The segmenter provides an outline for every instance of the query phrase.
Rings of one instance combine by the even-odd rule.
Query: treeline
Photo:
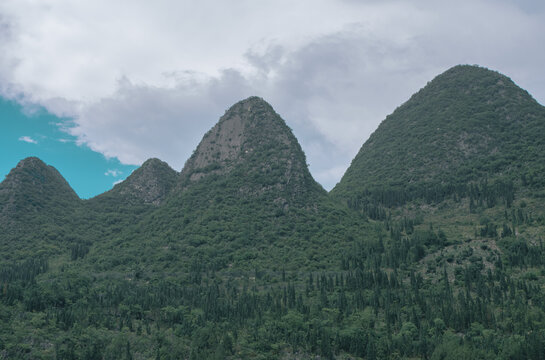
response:
[[[356,196],[351,197],[347,199],[347,204],[350,208],[364,212],[368,216],[373,219],[379,220],[383,220],[387,218],[388,212],[384,207],[388,208],[403,205],[411,201],[420,199],[427,203],[438,203],[448,199],[452,199],[457,202],[464,198],[470,198],[470,210],[474,212],[477,207],[493,207],[497,205],[502,204],[509,208],[512,204],[515,198],[515,193],[516,189],[512,181],[496,180],[490,183],[486,180],[477,183],[461,184],[454,183],[440,184],[428,184],[416,187],[409,185],[405,186],[393,185],[372,189],[368,189]]]

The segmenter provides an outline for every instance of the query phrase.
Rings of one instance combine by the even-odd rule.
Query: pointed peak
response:
[[[12,169],[0,185],[0,195],[4,200],[4,206],[0,206],[0,212],[29,211],[49,209],[49,206],[56,206],[61,203],[62,207],[66,207],[77,202],[79,198],[69,184],[53,166],[47,165],[37,157],[29,157],[20,161],[15,168]]]
[[[458,65],[437,76],[385,119],[363,145],[339,184],[331,192],[348,198],[375,191],[378,195],[385,188],[393,189],[406,198],[423,195],[417,191],[436,186],[450,189],[483,179],[500,179],[506,182],[523,183],[524,172],[531,172],[545,161],[545,147],[536,134],[542,134],[545,129],[545,108],[537,103],[528,93],[503,74],[478,66]]]
[[[482,73],[497,74],[502,76],[504,76],[499,73],[482,66],[478,65],[463,64],[459,64],[454,66],[443,72],[443,74],[452,73],[473,72],[471,73]]]
[[[455,91],[464,92],[466,95],[475,92],[479,93],[485,90],[495,89],[499,91],[509,88],[522,92],[527,93],[521,89],[508,77],[496,71],[483,67],[475,65],[457,65],[438,75],[430,82],[421,91],[435,92],[440,89],[442,94],[448,91]]]
[[[157,158],[151,158],[147,160],[126,179],[135,178],[141,176],[145,173],[153,174],[155,176],[160,176],[165,174],[163,173],[176,174],[178,173],[168,165],[169,164]]]
[[[261,98],[256,96],[253,96],[240,101],[231,106],[220,119],[219,124],[234,117],[240,117],[242,121],[250,121],[260,119],[278,120],[279,119],[283,122],[278,114],[276,113],[271,105]],[[266,117],[267,114],[274,116]]]
[[[308,170],[304,153],[291,130],[282,119],[267,102],[258,97],[250,97],[231,106],[212,129],[206,133],[194,153],[186,163],[181,173],[180,180],[181,187],[185,189],[194,183],[212,175],[221,175],[225,181],[230,176],[233,184],[237,183],[239,193],[264,194],[282,194],[283,199],[298,197],[304,194],[324,191],[314,181]]]
[[[23,159],[17,164],[16,169],[26,168],[29,167],[41,167],[46,168],[48,167],[42,160],[37,157],[28,157],[24,159]]]
[[[456,65],[446,70],[442,73],[436,76],[435,80],[442,77],[451,76],[461,77],[466,76],[483,76],[483,75],[487,76],[502,77],[506,78],[506,76],[494,70],[489,69],[485,67],[479,65],[459,64],[461,65]]]
[[[6,177],[3,183],[5,185],[8,183],[15,183],[26,186],[35,185],[40,185],[51,183],[56,183],[64,187],[70,188],[70,192],[74,192],[59,172],[54,167],[47,164],[37,157],[27,157],[19,162],[10,172]]]
[[[149,159],[148,159],[143,163],[139,169],[152,168],[168,168],[174,171],[167,163],[157,158],[151,158]]]
[[[238,102],[231,106],[227,112],[235,109],[242,108],[246,110],[251,110],[252,107],[259,106],[265,106],[272,109],[272,106],[262,98],[257,96],[251,96],[247,98]]]
[[[178,173],[170,167],[167,163],[156,158],[152,158],[145,161],[140,168],[136,169],[126,180],[116,185],[113,189],[106,193],[98,196],[97,198],[102,198],[105,196],[111,197],[120,196],[138,200],[148,204],[158,205],[162,203],[170,192],[176,181]]]
[[[230,171],[236,164],[241,162],[256,150],[256,140],[261,146],[266,142],[271,142],[288,144],[297,142],[290,130],[285,123],[269,104],[260,97],[252,96],[231,106],[219,120],[213,128],[206,133],[195,151],[182,170],[182,177],[189,177],[191,181],[197,180],[209,173],[224,173]]]

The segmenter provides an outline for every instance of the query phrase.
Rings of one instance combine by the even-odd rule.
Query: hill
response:
[[[544,171],[545,156],[545,108],[536,102],[528,93],[517,86],[506,76],[481,67],[464,65],[455,67],[438,76],[385,119],[360,149],[342,179],[332,191],[332,195],[354,202],[365,197],[370,197],[386,205],[401,204],[409,200],[420,198],[429,201],[439,201],[453,195],[466,196],[475,191],[470,185],[480,186],[489,185],[485,191],[499,193],[507,202],[516,188],[527,187],[540,190],[545,184],[540,174]]]
[[[155,206],[159,205],[166,200],[170,192],[175,185],[179,174],[166,163],[156,158],[152,158],[147,160],[126,179],[120,183],[115,185],[113,189],[96,197],[92,202],[109,201],[117,204],[138,203],[150,204]]]
[[[71,187],[56,169],[44,163],[36,157],[30,157],[20,161],[14,169],[13,168],[0,185],[0,225],[2,230],[0,234],[0,249],[4,255],[4,259],[21,258],[37,250],[48,253],[57,247],[56,243],[61,239],[68,238],[67,229],[72,227],[75,221],[74,217],[75,211],[80,205],[81,201]]]
[[[45,164],[39,159],[35,157],[30,157],[20,161],[15,168],[11,170],[4,180],[0,184],[0,195],[2,198],[2,208],[0,213],[3,215],[16,217],[24,212],[32,212],[37,213],[46,211],[53,207],[77,202],[78,198],[76,194],[59,172],[54,168]]]
[[[181,187],[184,189],[204,178],[209,178],[211,174],[220,177],[238,189],[231,189],[243,196],[266,198],[282,206],[299,201],[301,205],[307,198],[324,195],[325,191],[314,181],[307,167],[305,156],[297,140],[285,123],[269,104],[257,97],[251,97],[232,106],[212,129],[205,135],[195,151],[185,165],[181,173]]]

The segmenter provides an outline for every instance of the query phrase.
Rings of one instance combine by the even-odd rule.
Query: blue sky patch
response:
[[[101,154],[93,151],[85,145],[77,145],[75,137],[61,130],[59,125],[66,121],[46,112],[42,109],[36,109],[31,112],[25,111],[23,107],[11,101],[0,98],[0,179],[3,180],[10,170],[15,167],[20,160],[30,156],[36,156],[46,163],[55,167],[69,183],[79,196],[84,199],[92,197],[111,189],[115,183],[119,182],[126,178],[137,166],[121,164],[116,158],[108,159]]]

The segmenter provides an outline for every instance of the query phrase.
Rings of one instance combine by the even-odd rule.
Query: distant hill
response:
[[[401,203],[412,198],[421,198],[436,201],[456,193],[466,195],[470,192],[469,185],[483,183],[498,184],[496,191],[506,193],[513,187],[543,188],[545,179],[542,175],[545,170],[545,108],[539,104],[527,93],[502,74],[481,67],[462,65],[453,68],[438,76],[386,118],[364,144],[341,180],[332,191],[332,195],[346,199],[370,196],[388,205]]]
[[[7,215],[11,214],[16,216],[18,212],[37,212],[48,211],[50,207],[57,205],[75,203],[79,199],[76,194],[59,172],[54,168],[45,164],[39,159],[35,157],[29,157],[19,162],[15,168],[11,170],[4,180],[0,184],[0,195],[3,201],[0,203],[2,207],[1,213]]]
[[[46,217],[65,216],[67,210],[79,203],[79,198],[59,172],[54,168],[45,164],[39,159],[35,157],[29,157],[19,162],[0,184],[0,223],[13,224],[17,221],[36,219],[41,216]]]
[[[170,192],[175,185],[179,174],[166,163],[158,159],[153,158],[146,161],[126,179],[120,183],[115,185],[113,189],[92,199],[91,202],[107,201],[118,203],[142,203],[155,205],[159,205],[166,200]]]
[[[47,165],[36,157],[30,157],[20,161],[14,169],[13,168],[0,185],[0,248],[7,257],[20,257],[21,253],[13,251],[14,247],[21,249],[50,251],[57,246],[50,247],[43,245],[48,241],[55,242],[67,236],[66,231],[74,222],[75,211],[81,205],[81,201],[74,191],[62,176],[54,167]]]

